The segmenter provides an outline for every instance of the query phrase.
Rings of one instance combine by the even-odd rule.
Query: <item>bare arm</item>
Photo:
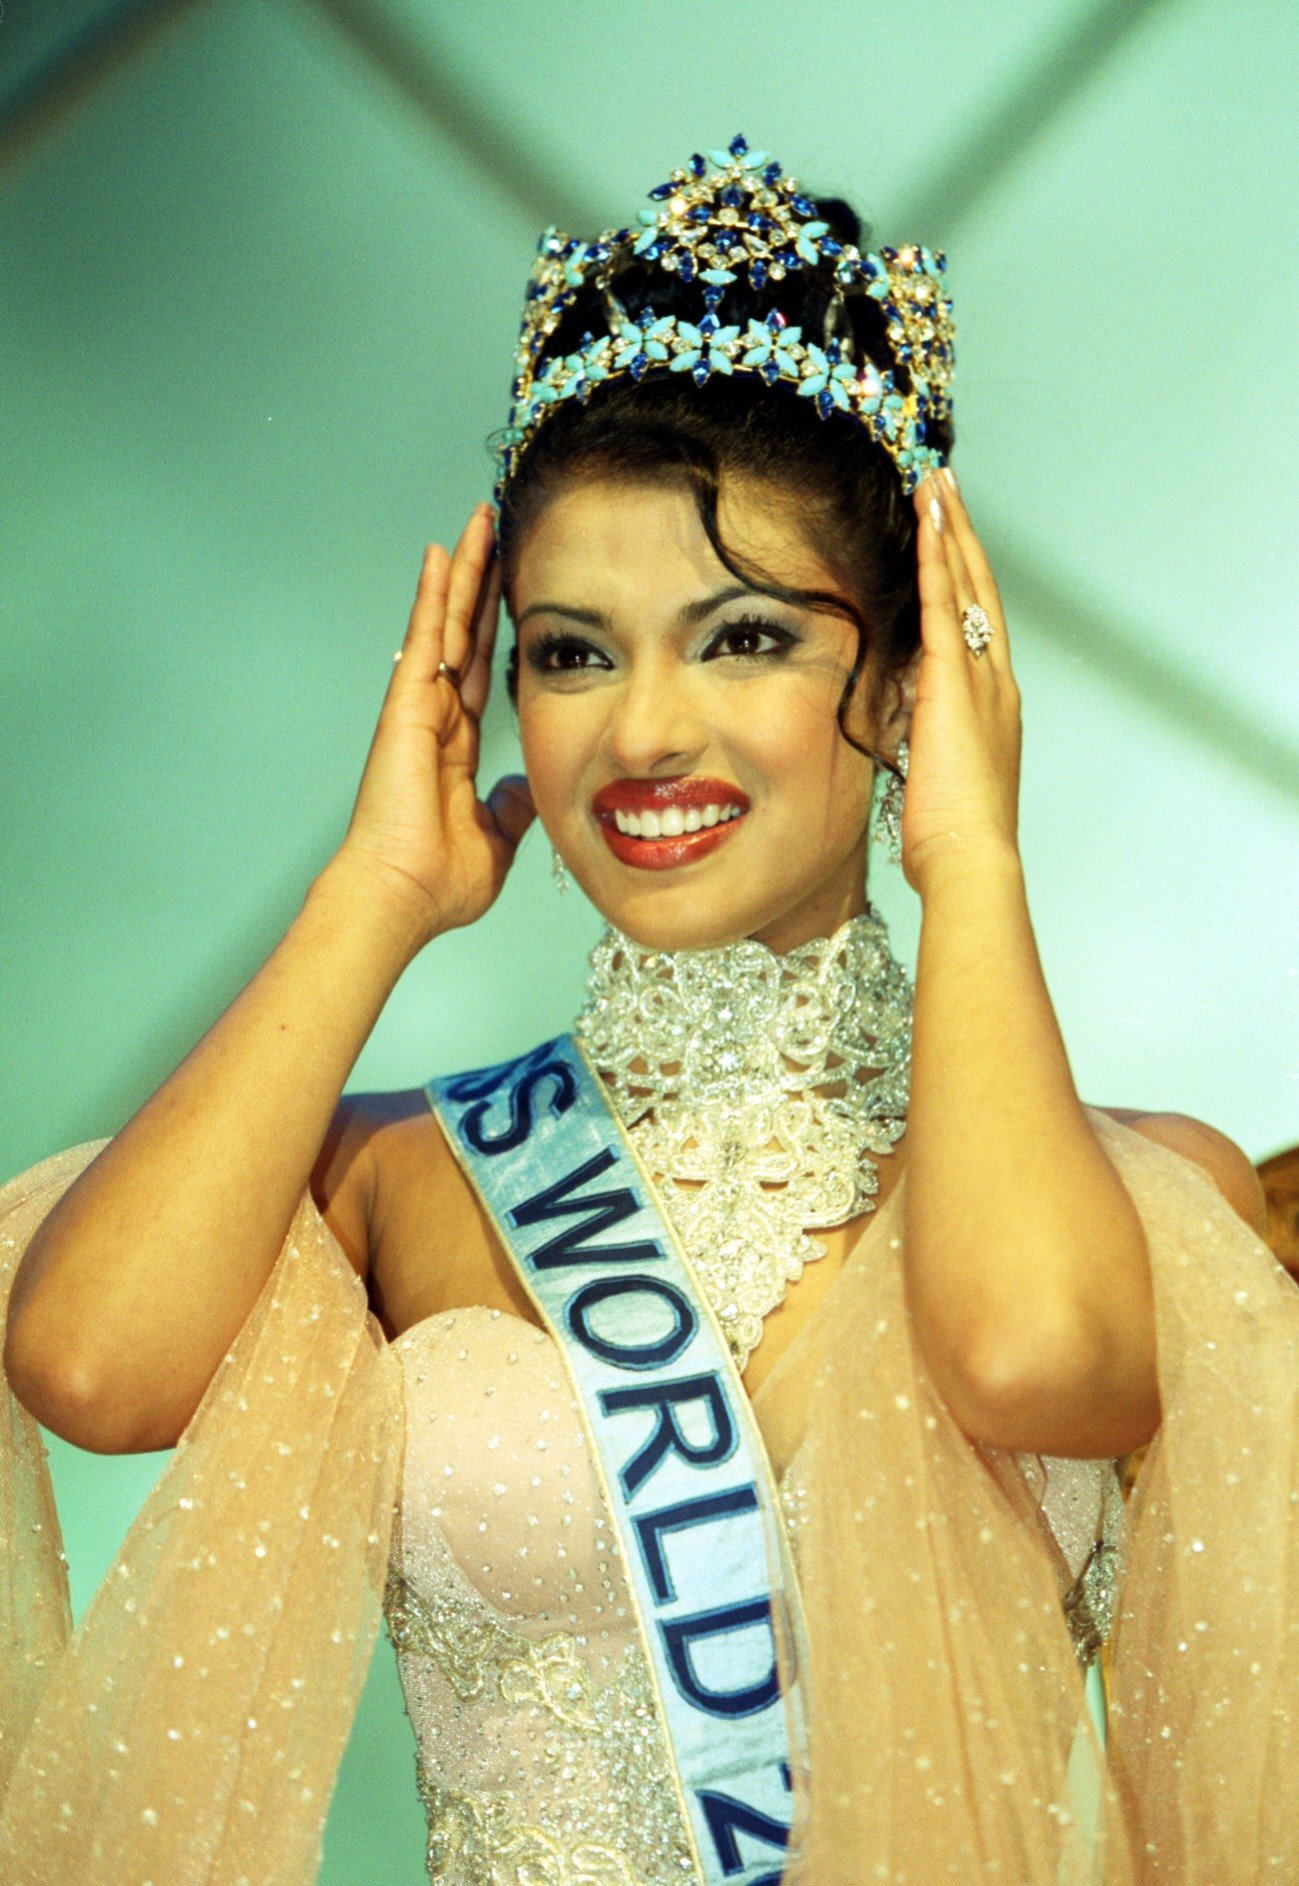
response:
[[[417,940],[401,907],[382,898],[380,884],[339,857],[311,886],[300,913],[261,969],[169,1078],[107,1145],[50,1213],[29,1246],[14,1282],[5,1355],[5,1369],[20,1399],[55,1432],[96,1451],[134,1451],[171,1445],[182,1431],[268,1277],[352,1067]]]
[[[1159,1422],[1152,1285],[1144,1234],[1137,1209],[1093,1130],[1077,1094],[1034,938],[1019,859],[1005,852],[933,874],[927,883],[916,984],[912,1100],[908,1131],[908,1289],[931,1367],[966,1431],[991,1445],[1075,1457],[1117,1457],[1147,1442]]]
[[[268,960],[193,1050],[66,1192],[33,1237],[15,1277],[5,1338],[4,1369],[17,1395],[38,1419],[76,1444],[101,1452],[139,1451],[175,1444],[264,1285],[312,1172],[347,1167],[351,1116],[341,1090],[396,980],[425,943],[445,930],[475,920],[497,895],[530,812],[526,789],[506,780],[482,804],[473,783],[499,596],[490,519],[475,513],[451,558],[437,545],[427,551],[400,663],[392,674],[345,842],[308,892],[300,912]],[[369,1265],[353,1196],[343,1214],[355,1231],[344,1247],[361,1275]],[[443,651],[463,677],[459,691],[436,672]]]
[[[1021,714],[999,593],[958,493],[931,477],[916,490],[922,650],[916,679],[902,829],[904,871],[924,904],[916,982],[907,1165],[907,1297],[926,1362],[958,1421],[976,1439],[1002,1448],[1078,1457],[1119,1457],[1148,1442],[1160,1420],[1152,1279],[1142,1217],[1090,1123],[1076,1090],[1030,921],[1017,835]],[[981,650],[966,639],[963,612],[977,602],[992,633]]]

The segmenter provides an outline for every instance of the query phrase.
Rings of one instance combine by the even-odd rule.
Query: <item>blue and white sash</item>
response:
[[[730,1350],[630,1143],[574,1036],[562,1034],[514,1061],[429,1082],[426,1091],[447,1136],[566,1361],[619,1538],[700,1882],[776,1886],[796,1861],[789,1844],[794,1771],[804,1772],[803,1627],[795,1574],[764,1445]],[[792,1680],[782,1694],[776,1661],[776,1633]]]

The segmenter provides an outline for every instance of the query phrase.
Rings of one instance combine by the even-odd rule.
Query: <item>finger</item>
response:
[[[536,817],[536,811],[525,775],[506,775],[495,783],[485,802],[486,808],[498,831],[512,850],[516,849],[521,839]]]
[[[984,549],[973,527],[954,475],[945,467],[942,480],[947,487],[947,515],[951,523],[950,536],[958,545],[974,592],[970,599],[982,605],[995,632],[980,660],[991,663],[1001,672],[1009,672],[1010,653],[1004,612],[1000,592]]]
[[[476,506],[463,529],[453,557],[446,601],[443,658],[463,680],[472,656],[474,623],[494,542],[494,531],[489,513]]]
[[[951,526],[949,511],[945,517],[947,527],[944,533],[944,540],[950,571],[957,615],[959,623],[966,609],[980,600],[978,596],[959,541]]]
[[[922,641],[925,651],[950,664],[969,666],[969,652],[960,629],[959,612],[951,564],[945,540],[943,502],[931,479],[927,479],[917,488],[916,503],[919,516],[917,535],[917,572],[920,603]]]
[[[450,575],[450,558],[442,545],[434,543],[426,545],[400,659],[394,665],[389,692],[408,689],[432,678],[442,654],[442,637],[447,589]]]
[[[493,654],[498,628],[502,595],[502,580],[498,555],[493,554],[484,581],[483,593],[475,617],[472,638],[472,653],[460,687],[461,699],[467,711],[482,718],[490,686]]]

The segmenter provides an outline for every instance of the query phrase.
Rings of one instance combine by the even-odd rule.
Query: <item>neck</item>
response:
[[[833,935],[843,923],[867,911],[868,905],[864,857],[855,861],[861,867],[849,875],[833,879],[752,934],[754,940],[763,943],[775,954],[782,955],[808,941]]]

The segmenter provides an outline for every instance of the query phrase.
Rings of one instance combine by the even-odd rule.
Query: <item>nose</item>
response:
[[[689,771],[709,742],[686,676],[679,662],[665,651],[659,657],[632,662],[622,683],[608,691],[609,709],[602,742],[603,759],[614,774],[644,778]]]

